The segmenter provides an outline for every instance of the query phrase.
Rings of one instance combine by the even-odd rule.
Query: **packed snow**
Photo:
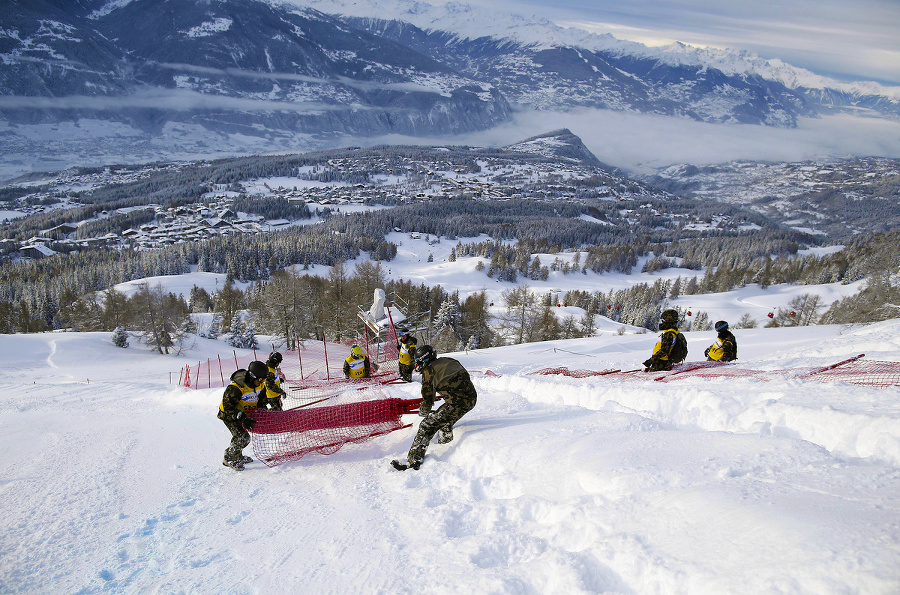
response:
[[[216,415],[223,388],[187,388],[178,384],[181,366],[233,354],[225,343],[197,337],[184,355],[158,355],[132,337],[127,350],[113,346],[110,333],[55,333],[0,336],[0,352],[6,368],[0,412],[4,458],[0,466],[5,513],[0,519],[0,591],[7,593],[750,593],[900,593],[900,408],[897,389],[792,379],[778,370],[827,365],[864,353],[871,360],[900,362],[900,319],[871,325],[738,329],[739,367],[772,372],[767,378],[685,379],[675,382],[531,374],[545,367],[633,370],[649,355],[657,336],[607,320],[595,337],[451,353],[471,371],[479,404],[457,424],[452,444],[432,444],[421,470],[395,471],[388,462],[406,455],[420,417],[403,416],[410,428],[270,468],[256,461],[239,473],[220,464],[231,436]],[[405,266],[431,280],[444,268],[444,282],[475,286],[475,276],[445,271],[475,259],[413,264],[408,238],[391,268]],[[688,332],[689,360],[698,360],[714,332]],[[647,280],[577,274],[583,289],[601,288],[601,283]],[[417,398],[419,376],[411,384],[387,385],[389,396]],[[731,294],[722,294],[711,316],[738,314]],[[162,278],[172,290],[211,280],[196,273],[190,279]],[[768,287],[770,302],[784,302],[795,287]]]

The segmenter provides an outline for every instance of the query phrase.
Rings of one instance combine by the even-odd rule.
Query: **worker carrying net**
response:
[[[331,454],[347,443],[360,443],[380,435],[411,426],[402,424],[401,415],[417,412],[421,399],[401,399],[388,397],[383,388],[376,386],[359,388],[345,386],[346,390],[307,405],[283,411],[256,409],[250,414],[255,422],[250,432],[252,445],[256,457],[268,466],[274,466],[285,462],[298,460],[309,453]]]

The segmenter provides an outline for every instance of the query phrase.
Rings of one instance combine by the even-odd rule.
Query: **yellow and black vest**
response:
[[[412,356],[410,352],[410,349],[415,347],[415,345],[406,343],[402,341],[398,344],[400,345],[399,354],[399,363],[405,365],[409,365],[413,363]]]
[[[346,358],[345,362],[349,367],[349,378],[353,379],[356,378],[362,378],[366,377],[365,366],[365,357],[356,358],[352,355]]]
[[[235,382],[229,384],[228,389],[236,389],[240,391],[241,397],[238,403],[238,408],[240,412],[245,412],[256,407],[259,399],[259,394],[264,387],[264,385],[258,389],[252,388],[246,385],[242,385]],[[223,400],[220,404],[220,411],[224,412],[224,397]]]

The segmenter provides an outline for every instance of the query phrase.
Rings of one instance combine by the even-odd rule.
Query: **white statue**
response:
[[[385,318],[384,304],[386,297],[383,289],[374,289],[374,301],[369,311],[370,316],[375,323]]]

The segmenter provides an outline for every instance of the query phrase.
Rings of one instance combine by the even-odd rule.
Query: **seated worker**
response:
[[[279,369],[279,365],[283,361],[283,357],[279,352],[275,351],[270,354],[266,362],[268,373],[265,384],[266,390],[262,392],[259,400],[258,407],[276,411],[283,411],[283,406],[282,398],[287,394],[280,386],[286,379],[284,375]]]
[[[656,343],[653,353],[649,359],[644,361],[645,372],[667,371],[672,369],[672,365],[682,362],[687,357],[687,341],[677,328],[679,315],[675,309],[668,309],[662,313],[658,329],[664,331],[660,336],[660,340]]]
[[[730,332],[728,323],[725,321],[716,321],[715,328],[718,334],[716,341],[704,351],[708,361],[714,361],[729,362],[737,359],[737,348],[735,336]]]
[[[416,351],[417,339],[411,335],[407,329],[401,329],[398,337],[399,341],[397,345],[399,354],[398,361],[399,374],[402,380],[408,382],[412,382],[412,374],[416,357]]]
[[[363,352],[359,345],[353,345],[350,354],[346,359],[343,366],[343,371],[345,378],[351,379],[368,378],[370,375],[370,360]]]

